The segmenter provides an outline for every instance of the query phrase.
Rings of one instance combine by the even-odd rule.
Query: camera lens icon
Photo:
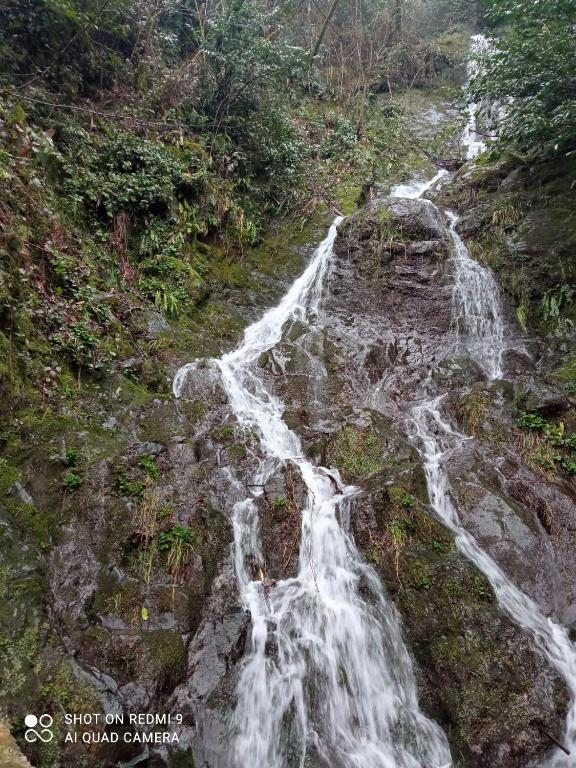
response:
[[[52,730],[53,720],[52,716],[48,714],[44,714],[38,717],[33,714],[28,714],[23,721],[27,729],[24,735],[25,740],[30,743],[41,741],[48,744],[54,738],[54,734]]]

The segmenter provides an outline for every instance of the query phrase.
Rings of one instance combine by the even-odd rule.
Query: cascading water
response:
[[[478,113],[481,105],[476,102],[472,101],[467,104],[467,114],[468,118],[461,139],[462,143],[466,149],[466,159],[469,160],[473,159],[486,149],[486,144],[483,140],[478,130]],[[471,46],[471,51],[472,55],[469,60],[468,69],[468,79],[471,80],[478,72],[478,65],[476,59],[476,55],[486,51],[489,46],[488,41],[484,35],[479,34],[472,37]]]
[[[252,619],[251,645],[237,685],[237,704],[232,721],[234,736],[232,764],[238,768],[286,768],[289,764],[303,767],[312,749],[328,764],[351,768],[436,768],[452,765],[444,733],[419,711],[411,662],[403,642],[395,608],[388,602],[375,572],[362,560],[347,530],[348,505],[358,490],[343,484],[337,471],[315,466],[303,459],[301,442],[282,420],[283,403],[266,389],[256,365],[259,356],[280,342],[285,324],[296,319],[311,324],[317,321],[323,279],[328,268],[339,218],[301,276],[278,305],[246,330],[241,346],[211,364],[219,373],[238,422],[258,432],[264,456],[252,485],[261,487],[286,461],[298,468],[308,492],[302,520],[298,576],[274,583],[265,578],[255,494],[233,505],[235,561],[240,596]],[[521,592],[462,526],[451,498],[446,463],[465,437],[453,430],[440,413],[442,395],[435,394],[428,402],[416,404],[411,413],[411,434],[423,457],[430,499],[435,513],[453,533],[459,549],[487,576],[504,611],[533,636],[536,644],[564,678],[576,702],[576,653],[565,629],[543,615],[533,601]],[[490,272],[472,259],[456,230],[457,217],[447,212],[454,249],[453,326],[464,346],[491,380],[502,375],[504,327],[496,283]],[[441,172],[430,181],[394,187],[393,196],[418,198],[447,173]],[[471,107],[464,137],[470,159],[485,147],[475,137],[476,107]],[[573,702],[568,715],[565,741],[572,752],[576,751],[576,708]],[[555,751],[547,768],[569,768],[574,759]],[[195,362],[179,370],[173,385],[178,397]]]
[[[442,179],[450,175],[447,170],[441,169],[433,178],[427,181],[416,181],[406,184],[397,185],[393,187],[390,194],[395,197],[414,199],[417,198],[421,198],[428,190],[432,188]]]
[[[257,359],[281,340],[284,324],[294,320],[313,323],[317,317],[323,281],[339,222],[337,218],[302,276],[296,280],[279,305],[247,329],[240,347],[212,363],[219,370],[232,408],[240,424],[257,430],[265,457],[252,484],[263,485],[282,463],[290,462],[299,470],[308,492],[302,515],[299,575],[273,584],[264,578],[258,516],[253,496],[235,504],[233,510],[236,571],[241,599],[252,617],[251,650],[244,664],[237,688],[237,704],[233,718],[234,744],[233,764],[239,768],[284,768],[288,765],[304,766],[307,753],[313,749],[327,764],[351,768],[447,768],[452,764],[446,739],[440,728],[420,712],[411,660],[403,643],[397,612],[386,598],[375,572],[362,560],[346,528],[348,503],[358,489],[343,484],[337,471],[315,466],[304,459],[300,441],[282,420],[283,404],[267,390],[258,373]],[[178,371],[173,390],[178,397],[195,362]]]
[[[538,647],[565,680],[572,698],[572,704],[568,714],[565,741],[570,752],[576,752],[576,652],[565,628],[543,615],[536,604],[510,581],[501,569],[462,526],[456,509],[451,499],[446,464],[452,454],[466,437],[453,430],[441,415],[440,409],[443,396],[439,396],[412,409],[412,421],[414,436],[423,457],[429,496],[431,505],[440,520],[453,532],[456,544],[462,553],[471,560],[490,582],[500,606],[513,621],[531,633]],[[558,751],[548,765],[552,768],[567,768],[574,765],[574,759]]]
[[[456,230],[458,219],[452,212],[446,211],[450,223],[449,232],[454,246],[455,282],[454,280],[452,315],[454,326],[458,335],[462,338],[471,355],[481,366],[490,379],[499,378],[502,374],[502,360],[504,348],[504,326],[499,295],[499,289],[491,272],[472,259],[466,246]]]

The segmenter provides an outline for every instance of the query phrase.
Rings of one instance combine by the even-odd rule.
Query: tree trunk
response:
[[[402,35],[403,21],[403,0],[395,0],[394,17],[394,21],[395,39],[397,43],[400,40]]]
[[[312,58],[314,58],[318,53],[328,27],[337,7],[340,0],[333,0],[330,6],[312,51]]]

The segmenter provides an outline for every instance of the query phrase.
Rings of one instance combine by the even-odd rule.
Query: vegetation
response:
[[[343,473],[343,477],[349,482],[377,472],[382,468],[381,450],[377,433],[371,428],[360,430],[346,425],[340,432],[332,449],[331,457],[335,465]]]
[[[553,154],[565,154],[573,150],[575,145],[576,97],[573,86],[576,75],[576,43],[574,37],[574,26],[576,22],[576,8],[572,0],[486,0],[489,11],[487,18],[494,32],[494,46],[481,57],[479,74],[474,84],[474,93],[492,104],[496,102],[504,110],[498,122],[498,132],[503,143],[531,152],[545,150]]]
[[[576,434],[567,431],[564,422],[559,420],[554,422],[547,420],[540,414],[536,412],[523,412],[517,420],[518,427],[531,433],[530,438],[522,441],[523,450],[528,456],[539,468],[549,472],[559,469],[568,476],[576,476]]]

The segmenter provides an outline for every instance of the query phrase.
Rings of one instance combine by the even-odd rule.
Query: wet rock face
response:
[[[451,538],[413,497],[410,506],[403,486],[391,485],[371,493],[362,499],[352,518],[356,540],[382,576],[403,618],[407,640],[419,667],[420,705],[440,723],[449,735],[454,759],[464,766],[485,767],[525,766],[530,759],[542,757],[550,745],[536,723],[546,724],[549,732],[561,733],[561,719],[567,707],[567,696],[563,684],[542,661],[529,639],[499,611],[488,583],[456,549]]]
[[[451,288],[448,233],[441,215],[435,207],[423,200],[404,200],[388,198],[378,210],[360,212],[342,223],[335,245],[335,262],[328,279],[325,307],[329,320],[329,337],[340,350],[346,349],[347,355],[343,368],[359,371],[360,387],[364,375],[372,382],[386,380],[387,398],[393,400],[411,400],[411,393],[434,366],[451,354],[445,343],[450,330]]]
[[[419,243],[441,241],[446,238],[446,226],[443,217],[438,208],[425,199],[413,199],[389,197],[378,201],[378,203],[372,206],[372,210],[379,215],[380,223],[388,223],[397,231],[404,233],[406,241]]]
[[[573,577],[576,561],[573,545],[573,533],[576,528],[576,489],[572,481],[553,466],[541,462],[550,461],[546,439],[540,434],[520,429],[516,422],[518,411],[514,404],[520,390],[526,392],[524,382],[518,382],[515,392],[513,384],[477,385],[471,389],[452,392],[446,402],[447,410],[464,433],[473,435],[476,440],[465,444],[449,470],[456,503],[466,527],[507,573],[541,608],[544,613],[570,627],[576,623],[576,588]],[[531,412],[558,415],[558,407],[562,419],[571,419],[561,393],[545,388],[532,386],[526,395],[527,402],[539,402],[542,407]],[[543,392],[542,400],[536,400],[534,392]]]
[[[363,489],[350,514],[350,527],[359,548],[381,577],[402,616],[407,642],[416,660],[422,708],[442,725],[450,739],[455,762],[465,768],[522,768],[545,754],[550,744],[542,729],[560,738],[567,699],[565,687],[522,632],[499,611],[488,583],[458,551],[451,536],[430,514],[421,460],[408,439],[407,405],[438,391],[450,392],[445,407],[460,430],[475,437],[449,462],[454,501],[465,525],[516,582],[547,611],[573,621],[574,564],[569,532],[574,529],[574,496],[567,484],[544,477],[502,433],[514,432],[514,385],[486,386],[481,369],[460,352],[451,333],[452,280],[449,236],[441,213],[426,201],[389,199],[341,224],[318,325],[290,324],[281,343],[261,357],[258,368],[268,387],[286,403],[285,421],[301,437],[305,454],[322,465],[339,468],[344,480]],[[93,465],[75,502],[84,513],[71,519],[53,553],[49,571],[51,618],[77,672],[98,693],[105,710],[176,711],[185,717],[179,745],[187,760],[209,768],[230,768],[229,734],[239,670],[250,643],[250,616],[239,606],[231,545],[230,514],[235,501],[245,498],[262,457],[257,438],[236,424],[213,361],[192,365],[179,402],[157,402],[122,427],[131,437],[121,460]],[[298,573],[301,510],[306,501],[303,482],[290,464],[278,470],[263,487],[251,489],[260,516],[263,562],[254,565],[254,577],[270,584]],[[192,548],[182,569],[170,572],[166,558],[144,578],[141,564],[150,554],[151,534],[141,514],[153,505],[159,526],[153,537],[181,526],[192,531]],[[538,395],[534,410],[548,417],[566,418],[566,405],[552,389]],[[311,757],[310,765],[323,765],[321,758]]]
[[[185,727],[180,733],[180,749],[191,749],[195,765],[205,765],[211,768],[228,768],[231,763],[229,736],[229,719],[234,706],[235,689],[239,671],[239,664],[250,641],[250,617],[238,604],[233,564],[230,560],[225,563],[222,574],[216,580],[210,599],[205,607],[205,620],[189,646],[186,679],[175,691],[169,705],[171,711],[183,713]]]
[[[540,726],[550,733],[561,734],[568,698],[564,685],[537,652],[530,639],[499,611],[488,581],[458,552],[451,535],[430,515],[422,470],[416,452],[390,421],[375,413],[365,412],[366,422],[349,423],[333,435],[327,450],[329,460],[343,464],[349,480],[365,488],[351,511],[351,525],[356,543],[380,575],[403,619],[407,641],[418,665],[420,705],[441,724],[450,737],[453,757],[462,765],[476,768],[525,766],[530,759],[543,757],[550,745]],[[373,466],[366,448],[369,433],[377,447]],[[350,446],[360,451],[356,456]]]

